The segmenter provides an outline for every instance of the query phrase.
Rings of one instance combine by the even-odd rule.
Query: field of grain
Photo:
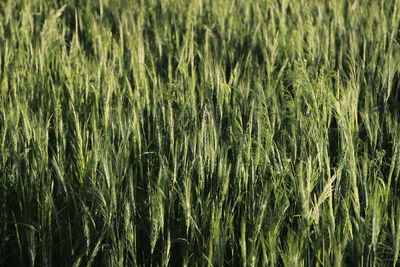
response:
[[[0,5],[0,266],[351,266],[399,266],[400,243],[400,0],[70,0],[1,0]]]

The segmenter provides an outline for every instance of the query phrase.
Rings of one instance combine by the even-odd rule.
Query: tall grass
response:
[[[7,266],[395,266],[399,263],[400,241],[400,4],[398,0],[367,1],[267,0],[160,0],[133,1],[123,0],[48,0],[0,0],[0,265]]]

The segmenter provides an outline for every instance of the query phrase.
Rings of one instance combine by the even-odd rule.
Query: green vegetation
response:
[[[0,266],[379,266],[395,266],[400,260],[400,0],[252,0],[91,0],[2,0],[0,4]]]

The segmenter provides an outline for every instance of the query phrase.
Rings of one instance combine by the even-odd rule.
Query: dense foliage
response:
[[[0,265],[7,266],[362,266],[394,266],[400,261],[400,2],[396,0],[158,0],[2,0],[0,4]]]

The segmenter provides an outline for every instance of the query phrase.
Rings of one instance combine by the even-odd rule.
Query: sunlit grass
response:
[[[0,266],[15,266],[395,266],[399,263],[400,241],[400,104],[400,4],[398,0],[376,1],[241,0],[187,1],[182,0],[144,1],[113,0],[83,1],[5,0],[0,3]]]

